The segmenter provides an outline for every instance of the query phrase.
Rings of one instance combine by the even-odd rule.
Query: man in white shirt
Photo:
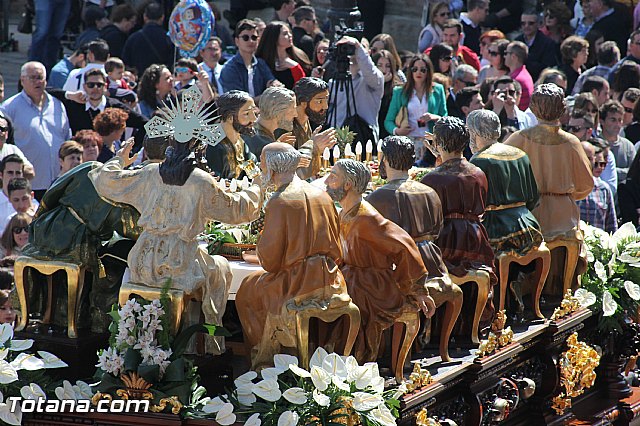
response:
[[[103,39],[96,39],[89,43],[87,55],[88,64],[84,67],[75,69],[71,71],[63,87],[64,91],[74,92],[84,90],[84,77],[87,71],[94,68],[99,68],[104,70],[104,65],[109,57],[109,46]]]
[[[219,62],[222,52],[222,42],[220,38],[212,36],[204,48],[200,51],[200,55],[204,61],[199,64],[199,68],[207,73],[209,77],[210,84],[220,96],[224,92],[220,80],[220,73],[222,69],[222,66]]]

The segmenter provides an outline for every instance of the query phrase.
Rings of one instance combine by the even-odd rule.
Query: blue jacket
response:
[[[248,70],[244,63],[244,61],[239,53],[226,62],[221,71],[220,76],[220,82],[225,92],[232,90],[239,90],[248,92]],[[254,94],[257,96],[261,95],[267,87],[267,83],[275,78],[264,60],[253,56],[252,65],[254,70],[253,77]]]

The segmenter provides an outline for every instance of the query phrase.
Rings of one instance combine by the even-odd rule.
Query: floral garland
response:
[[[395,426],[399,405],[398,399],[406,390],[406,386],[390,391],[384,391],[385,380],[380,376],[376,362],[360,366],[353,356],[345,357],[333,353],[329,354],[322,348],[318,348],[310,360],[310,370],[299,367],[297,357],[281,354],[274,356],[274,367],[261,370],[261,380],[257,381],[259,374],[251,370],[237,378],[234,383],[235,389],[226,395],[206,401],[202,411],[208,414],[215,414],[215,419],[221,426],[230,425],[242,418],[245,426],[346,425]]]

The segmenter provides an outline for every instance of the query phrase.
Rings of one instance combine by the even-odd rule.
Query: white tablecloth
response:
[[[233,275],[233,277],[230,289],[229,300],[234,300],[237,292],[241,284],[245,277],[254,272],[259,271],[263,271],[260,265],[246,262],[242,261],[238,261],[230,260],[229,262]]]

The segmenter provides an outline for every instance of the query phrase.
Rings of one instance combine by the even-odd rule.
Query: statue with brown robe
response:
[[[355,344],[354,355],[360,363],[375,361],[378,355],[382,332],[391,326],[405,312],[422,310],[428,318],[435,312],[435,304],[424,284],[427,272],[415,242],[408,233],[391,221],[386,219],[362,197],[372,175],[363,163],[352,160],[342,159],[337,161],[326,180],[327,191],[333,200],[340,202],[343,209],[340,214],[340,235],[344,252],[344,263],[341,268],[346,280],[349,294],[361,312],[361,325]]]
[[[300,159],[300,153],[287,143],[271,143],[262,150],[260,166],[266,183],[274,185],[277,189],[265,207],[264,230],[257,246],[258,257],[265,271],[252,274],[243,281],[236,295],[236,305],[243,329],[245,340],[252,349],[252,365],[254,369],[272,363],[273,355],[279,353],[281,346],[296,347],[295,335],[294,311],[310,304],[346,304],[350,302],[343,276],[338,267],[342,254],[340,245],[338,216],[331,198],[323,191],[298,178],[296,172]]]
[[[388,183],[370,194],[366,199],[378,212],[404,229],[415,240],[428,274],[426,285],[437,307],[447,302],[448,315],[453,317],[452,326],[462,307],[462,289],[451,281],[440,250],[435,242],[443,225],[442,207],[437,192],[422,183],[408,179],[408,171],[415,162],[415,150],[411,140],[403,136],[389,136],[383,140],[381,147],[383,157],[380,164],[380,174]]]

